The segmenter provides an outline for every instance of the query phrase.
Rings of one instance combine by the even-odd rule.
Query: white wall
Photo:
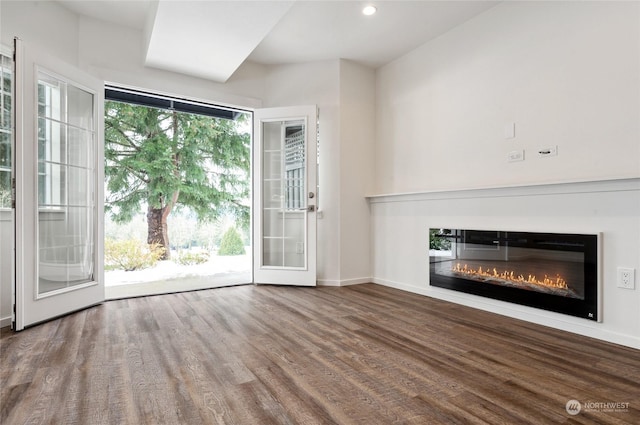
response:
[[[640,2],[504,2],[379,70],[377,74],[376,181],[374,193],[393,193],[440,189],[485,187],[548,182],[640,176]],[[558,157],[537,159],[536,153],[539,148],[558,145]],[[508,151],[525,149],[525,162],[507,163]],[[516,124],[516,139],[504,139],[504,125],[512,122]]]
[[[375,71],[347,60],[340,60],[340,181],[336,189],[340,191],[340,285],[371,282],[370,245],[370,214],[366,194],[371,193],[373,178],[373,155],[375,136]]]
[[[3,45],[12,46],[13,37],[17,36],[27,41],[37,41],[40,46],[55,53],[61,59],[72,64],[76,64],[78,59],[77,47],[78,43],[77,30],[79,19],[76,15],[70,12],[51,1],[7,1],[3,0],[0,4],[0,36]]]
[[[504,2],[377,71],[376,100],[375,194],[422,193],[411,195],[371,198],[372,269],[375,282],[599,338],[640,348],[640,287],[633,291],[616,288],[616,267],[640,268],[640,45],[640,4],[636,2]],[[597,323],[428,286],[428,227],[592,233],[602,232],[603,323]],[[558,145],[558,157],[539,158],[533,153],[542,147]],[[525,161],[507,163],[508,151],[525,149]],[[503,131],[506,123],[516,122],[516,139],[505,139]]]

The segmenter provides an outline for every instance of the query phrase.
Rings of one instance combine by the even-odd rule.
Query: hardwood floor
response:
[[[4,328],[1,337],[1,392],[0,423],[5,424],[404,424],[554,424],[561,423],[640,424],[640,351],[372,284],[338,288],[298,288],[263,286],[240,286],[169,295],[112,301],[15,334]],[[564,407],[572,399],[582,402],[582,411],[573,417]],[[615,413],[596,403],[620,403]]]

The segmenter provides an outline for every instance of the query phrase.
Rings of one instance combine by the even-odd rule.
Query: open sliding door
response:
[[[317,110],[315,106],[298,107],[262,109],[254,113],[254,173],[253,177],[254,197],[254,279],[255,283],[316,286],[316,204],[317,134]]]
[[[15,330],[102,302],[104,298],[102,232],[103,204],[103,108],[104,86],[102,82],[41,52],[34,46],[16,39],[15,45],[16,61],[15,83],[16,235],[16,281],[14,297],[15,307],[13,326]]]

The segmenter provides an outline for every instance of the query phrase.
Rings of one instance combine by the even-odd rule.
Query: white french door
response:
[[[102,82],[46,54],[35,46],[15,39],[15,164],[16,200],[16,281],[14,295],[15,308],[13,324],[15,330],[102,302],[104,297],[102,234],[103,202],[103,110],[104,86]]]
[[[253,211],[254,247],[254,282],[260,284],[275,284],[309,286],[316,286],[316,258],[317,152],[317,106],[262,109],[254,112],[253,181],[254,203]]]

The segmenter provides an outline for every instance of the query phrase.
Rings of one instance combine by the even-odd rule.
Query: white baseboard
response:
[[[346,286],[367,283],[371,283],[372,279],[369,277],[363,277],[361,278],[357,278],[338,280],[318,279],[317,284],[319,286],[334,286],[332,287]]]
[[[7,317],[0,318],[0,328],[10,326],[11,324],[11,316]]]

